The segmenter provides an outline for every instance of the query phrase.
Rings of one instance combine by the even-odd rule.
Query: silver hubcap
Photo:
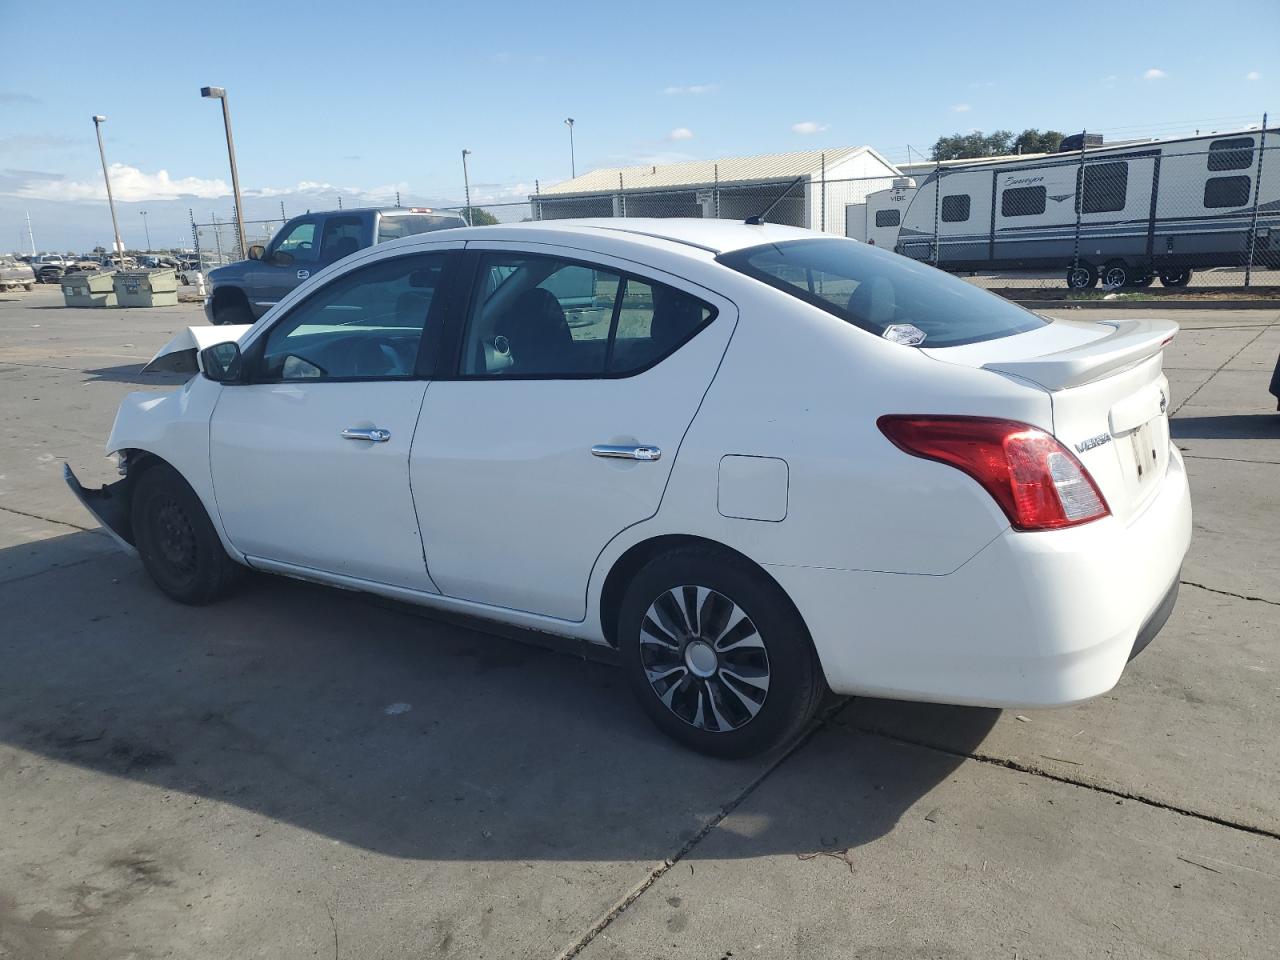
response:
[[[1126,272],[1118,268],[1113,268],[1107,271],[1105,278],[1106,285],[1111,286],[1120,286],[1124,284],[1127,278]]]
[[[766,648],[752,621],[732,600],[709,588],[684,584],[666,591],[651,604],[641,624],[640,653],[646,676],[655,694],[670,711],[689,725],[711,732],[725,732],[740,728],[756,716],[765,702],[770,682],[770,667]]]
[[[1089,270],[1082,268],[1074,268],[1071,274],[1071,285],[1075,287],[1086,287],[1089,285],[1090,275]]]

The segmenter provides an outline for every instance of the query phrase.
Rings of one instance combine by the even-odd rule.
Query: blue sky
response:
[[[104,113],[108,160],[117,165],[120,218],[127,245],[142,245],[140,209],[147,209],[155,245],[178,243],[191,206],[201,220],[230,214],[226,153],[217,104],[199,99],[200,85],[222,85],[229,91],[248,215],[325,207],[394,195],[437,204],[462,198],[460,149],[469,147],[473,192],[485,199],[519,197],[570,172],[566,116],[574,116],[579,171],[602,165],[869,144],[896,161],[947,133],[975,128],[1102,130],[1114,138],[1239,127],[1268,111],[1280,119],[1280,4],[1273,0],[1207,3],[1174,1],[1148,7],[1110,3],[1040,4],[917,2],[905,13],[890,3],[793,2],[487,3],[224,2],[180,5],[61,4],[56,28],[15,0],[0,0],[0,18],[19,32],[6,37],[0,68],[0,250],[16,249],[29,210],[40,249],[80,248],[106,242],[110,229],[90,116]]]

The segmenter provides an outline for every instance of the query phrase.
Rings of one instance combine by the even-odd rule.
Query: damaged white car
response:
[[[1070,704],[1106,692],[1170,616],[1192,525],[1186,471],[1169,435],[1162,351],[1177,329],[1170,321],[1060,322],[1044,319],[932,268],[856,242],[785,227],[721,221],[611,219],[494,226],[421,235],[367,249],[311,278],[250,327],[191,327],[160,352],[151,367],[192,373],[180,390],[127,396],[107,442],[125,477],[100,491],[71,487],[171,598],[194,604],[218,598],[245,567],[368,592],[614,648],[643,707],[663,730],[691,747],[727,757],[750,754],[786,741],[810,719],[825,691],[997,706]]]

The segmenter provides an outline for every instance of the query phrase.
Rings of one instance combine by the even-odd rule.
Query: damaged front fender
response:
[[[130,511],[129,485],[132,481],[128,476],[98,489],[87,489],[82,486],[69,464],[64,464],[63,475],[65,481],[77,498],[122,549],[133,555],[137,554],[133,539]]]

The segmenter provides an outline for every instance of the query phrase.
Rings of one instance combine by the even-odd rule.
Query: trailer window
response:
[[[1208,156],[1208,171],[1221,171],[1247,169],[1253,165],[1254,138],[1250,137],[1215,140],[1210,144]]]
[[[990,340],[1036,329],[1051,322],[1004,299],[939,270],[869,245],[842,239],[828,238],[774,243],[729,252],[717,257],[718,262],[880,337],[892,325],[911,324],[926,334],[922,347],[946,347]]]
[[[941,203],[941,218],[943,222],[965,222],[970,218],[971,204],[971,197],[967,194],[944,196]]]
[[[876,211],[875,223],[876,227],[892,227],[900,225],[900,209],[892,208],[894,209],[885,209]]]
[[[1077,171],[1076,200],[1076,211],[1087,214],[1120,211],[1124,209],[1126,202],[1128,163],[1122,162],[1092,163]]]
[[[1246,205],[1249,201],[1251,178],[1247,176],[1212,177],[1206,181],[1204,191],[1204,207],[1209,208],[1237,207]]]
[[[1001,214],[1005,217],[1014,217],[1044,214],[1046,207],[1046,188],[1042,186],[1007,188],[1003,193],[1001,199]]]

